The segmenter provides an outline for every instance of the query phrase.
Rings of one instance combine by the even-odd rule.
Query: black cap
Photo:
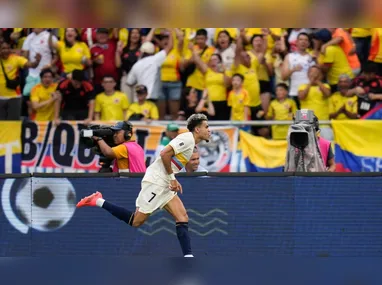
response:
[[[97,28],[96,32],[99,33],[109,34],[109,29],[107,28]]]
[[[139,85],[135,87],[135,90],[137,94],[147,94],[148,92],[147,87],[143,85]]]
[[[112,127],[110,128],[115,131],[123,130],[131,132],[133,128],[132,124],[130,122],[126,121],[121,121],[119,122],[115,125]]]

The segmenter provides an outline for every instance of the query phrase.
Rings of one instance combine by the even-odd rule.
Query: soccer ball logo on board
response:
[[[2,208],[5,215],[12,226],[21,233],[26,234],[31,228],[41,232],[48,232],[58,230],[67,224],[75,213],[76,197],[75,189],[68,179],[64,178],[49,178],[37,179],[25,178],[23,179],[8,179],[4,181],[1,197]]]

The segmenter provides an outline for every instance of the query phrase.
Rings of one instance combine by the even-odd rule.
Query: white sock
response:
[[[98,198],[96,202],[96,205],[101,208],[102,208],[103,204],[104,204],[105,200],[101,198]]]
[[[195,257],[191,254],[188,254],[183,257]]]

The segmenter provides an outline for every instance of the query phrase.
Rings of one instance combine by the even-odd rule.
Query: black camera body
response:
[[[308,134],[313,130],[317,131],[318,127],[318,121],[316,116],[315,116],[313,111],[305,109],[297,111],[294,119],[294,123],[291,127],[290,136],[290,141],[291,145],[299,149],[304,149],[309,143],[309,139]]]
[[[80,143],[84,145],[86,149],[87,148],[92,150],[96,154],[100,156],[99,162],[101,166],[100,173],[108,172],[112,172],[111,166],[114,159],[109,159],[104,156],[96,141],[93,140],[92,136],[101,137],[105,141],[107,145],[111,147],[115,147],[113,136],[115,131],[110,126],[102,125],[92,125],[80,131]]]

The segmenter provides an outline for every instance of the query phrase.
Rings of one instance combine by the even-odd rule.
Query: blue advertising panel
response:
[[[230,177],[180,177],[184,192],[181,197],[188,211],[193,250],[196,256],[273,256],[278,255],[317,256],[382,256],[382,177]],[[176,257],[182,254],[176,237],[175,224],[170,215],[164,211],[155,212],[141,228],[132,228],[100,208],[75,208],[75,204],[83,197],[100,190],[106,200],[131,210],[135,209],[135,200],[140,189],[141,178],[99,178],[94,177],[62,178],[31,177],[33,178],[0,179],[1,201],[0,218],[0,256],[66,256],[81,255],[124,256],[161,256]]]

